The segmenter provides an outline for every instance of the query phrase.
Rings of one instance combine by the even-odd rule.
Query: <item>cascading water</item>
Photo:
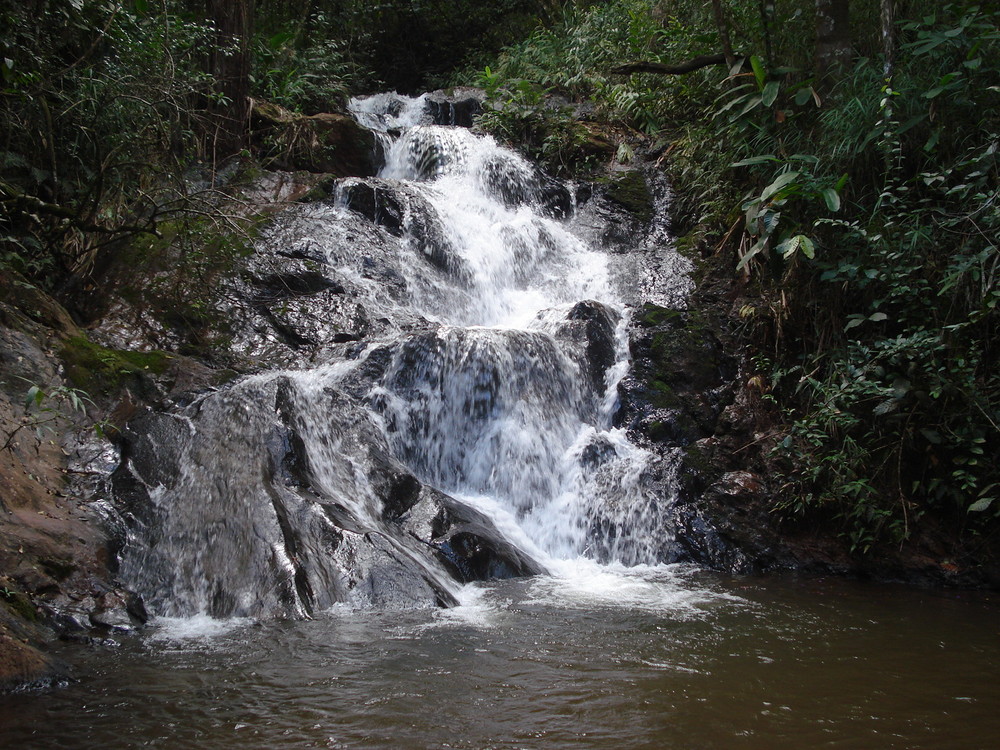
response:
[[[677,456],[636,449],[614,423],[669,425],[669,409],[646,405],[647,343],[670,343],[685,284],[658,225],[644,235],[599,191],[574,207],[572,192],[486,139],[424,123],[424,100],[382,96],[354,103],[360,120],[382,131],[389,160],[380,178],[340,180],[329,200],[290,206],[275,216],[255,252],[224,291],[234,304],[232,352],[272,368],[213,390],[173,394],[171,405],[134,416],[120,433],[121,460],[110,481],[121,527],[120,578],[142,598],[156,622],[137,636],[114,632],[117,648],[62,646],[87,676],[59,691],[6,694],[0,704],[0,746],[41,748],[176,747],[248,748],[618,748],[987,747],[999,733],[996,678],[982,666],[1000,660],[995,595],[880,586],[828,577],[732,577],[685,565],[643,564],[674,560],[691,538],[710,534],[689,502],[672,504]],[[628,372],[626,310],[648,300],[672,310],[644,308],[629,329],[638,372]]]
[[[399,108],[400,117],[372,117],[372,104],[385,106],[384,99],[354,103],[362,120],[402,134],[391,142],[381,177],[417,186],[442,223],[442,243],[456,251],[465,270],[462,302],[447,298],[418,301],[422,314],[446,324],[431,335],[411,339],[399,348],[385,380],[372,394],[372,404],[383,415],[389,440],[397,456],[423,480],[495,515],[509,514],[549,562],[589,554],[630,564],[655,562],[656,551],[666,540],[650,540],[655,503],[642,491],[641,476],[648,457],[611,426],[617,382],[627,366],[624,319],[611,286],[607,255],[589,248],[558,218],[572,211],[572,196],[518,155],[464,129],[419,124],[412,104]],[[584,330],[576,337],[562,335],[575,326]]]
[[[113,488],[129,532],[121,556],[121,576],[156,615],[302,616],[344,601],[356,606],[401,607],[454,603],[459,581],[559,570],[581,558],[631,565],[661,561],[671,540],[663,506],[672,499],[646,489],[647,468],[655,460],[612,427],[617,382],[627,370],[625,314],[611,279],[608,255],[588,246],[573,230],[574,192],[487,137],[420,121],[421,101],[382,96],[352,103],[359,121],[381,132],[387,159],[378,179],[341,179],[330,202],[280,217],[264,240],[311,269],[292,283],[280,269],[270,275],[327,306],[305,310],[304,317],[330,315],[359,320],[357,331],[334,328],[318,365],[255,376],[166,413],[148,415],[130,424]]]

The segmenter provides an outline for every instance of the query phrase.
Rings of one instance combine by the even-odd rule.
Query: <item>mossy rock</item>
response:
[[[637,315],[636,322],[643,327],[654,329],[650,339],[650,351],[653,368],[653,385],[657,382],[694,384],[696,388],[718,381],[721,365],[721,352],[710,326],[701,312],[697,310],[677,310],[664,308],[647,303]]]
[[[146,352],[111,349],[96,344],[85,337],[70,337],[64,341],[60,354],[66,368],[67,379],[76,387],[91,393],[102,392],[107,393],[116,390],[126,381],[146,375],[162,375],[169,365],[172,355],[162,351],[152,351]]]
[[[666,308],[650,303],[646,303],[634,317],[634,322],[638,325],[649,328],[660,325],[664,323],[676,321],[681,321],[684,314],[681,310]]]
[[[65,335],[79,334],[79,329],[65,308],[52,297],[37,286],[31,283],[22,275],[12,269],[0,269],[0,323],[30,334],[38,324]]]
[[[36,608],[27,595],[15,589],[11,589],[7,585],[0,588],[0,600],[12,614],[26,621],[33,622],[38,621],[38,616]]]
[[[336,113],[323,113],[307,116],[293,112],[273,103],[254,100],[253,105],[253,133],[270,153],[276,167],[287,169],[334,174],[338,176],[375,176],[379,166],[376,135],[347,115]]]
[[[619,389],[625,406],[621,420],[653,442],[688,445],[715,432],[726,397],[721,388],[735,376],[735,362],[723,350],[714,330],[700,311],[671,309],[648,304],[634,314],[631,346],[633,369],[631,377],[625,379]]]
[[[606,187],[605,195],[607,199],[617,204],[642,223],[650,223],[655,215],[655,204],[653,196],[646,178],[641,171],[630,171],[609,180]]]

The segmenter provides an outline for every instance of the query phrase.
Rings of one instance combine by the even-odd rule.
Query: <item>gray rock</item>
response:
[[[434,124],[464,127],[473,127],[474,119],[482,110],[483,104],[487,94],[481,89],[465,87],[459,87],[448,91],[438,90],[425,95],[425,111]]]
[[[458,511],[454,500],[423,485],[392,458],[381,432],[364,407],[321,376],[302,374],[250,378],[169,414],[149,413],[134,420],[122,432],[122,462],[112,478],[113,496],[130,532],[121,552],[120,576],[155,615],[188,615],[203,611],[215,616],[301,617],[340,602],[384,608],[455,604],[447,584],[450,572],[461,580],[535,573],[539,567],[507,545],[485,517]],[[446,509],[451,515],[420,537],[413,514],[433,512],[437,518]],[[101,624],[120,628],[125,619],[118,610],[108,608],[97,615]]]

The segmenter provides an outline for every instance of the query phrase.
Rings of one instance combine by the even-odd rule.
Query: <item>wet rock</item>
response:
[[[308,269],[300,271],[284,271],[253,279],[253,283],[261,290],[261,300],[278,299],[296,296],[305,296],[327,291],[331,291],[337,294],[343,293],[343,289],[336,282],[317,270]]]
[[[735,359],[723,351],[719,340],[698,314],[646,305],[636,316],[630,336],[630,347],[634,367],[619,385],[621,405],[615,424],[625,427],[640,439],[668,445],[686,445],[714,433],[721,413],[733,397],[733,379],[736,373]]]
[[[435,513],[452,501],[441,499],[393,460],[383,437],[368,411],[336,387],[336,380],[314,381],[310,375],[254,378],[207,396],[174,414],[143,414],[122,432],[122,461],[112,478],[113,495],[130,533],[121,551],[120,576],[154,614],[185,615],[203,611],[215,616],[300,617],[340,602],[384,608],[455,604],[431,562],[452,536],[447,529],[420,541],[403,525],[425,497],[435,497]],[[456,515],[463,532],[478,536],[478,543],[462,542],[469,575],[515,574],[528,569],[525,562],[501,547],[502,538],[485,519]],[[121,606],[100,602],[91,621],[120,630],[129,624]]]
[[[512,578],[541,574],[547,572],[540,564],[505,540],[487,516],[425,485],[414,504],[396,520],[400,526],[413,536],[436,550],[438,558],[458,580],[464,582]]]
[[[654,185],[643,171],[634,170],[612,176],[595,184],[594,189],[595,199],[590,209],[599,217],[599,242],[612,253],[626,255],[636,254],[656,227],[658,201],[653,191]]]
[[[600,435],[594,437],[587,445],[582,452],[580,460],[582,466],[590,470],[598,468],[616,455],[614,447],[606,436]]]
[[[739,574],[758,572],[774,564],[773,554],[768,548],[768,540],[771,536],[770,523],[762,513],[766,505],[766,486],[761,478],[749,471],[739,470],[725,473],[708,487],[693,494],[683,493],[671,511],[677,531],[676,561],[693,562],[718,570]]]
[[[231,322],[237,345],[252,356],[296,364],[309,362],[338,344],[360,340],[379,328],[372,320],[367,309],[359,302],[357,290],[348,286],[331,264],[328,256],[313,242],[305,240],[288,247],[261,246],[248,260],[245,272],[234,286],[231,297],[239,301],[231,307]],[[393,274],[392,269],[383,269],[384,274]]]
[[[575,205],[572,193],[566,184],[560,181],[543,174],[539,174],[534,192],[535,198],[543,213],[553,218],[564,219],[571,217]]]
[[[367,180],[353,180],[344,184],[343,192],[348,208],[359,213],[397,237],[407,237],[416,249],[431,265],[455,279],[460,280],[469,274],[459,256],[449,242],[440,220],[432,206],[419,194],[387,181],[371,179]]]
[[[89,616],[90,623],[98,628],[114,632],[129,632],[145,623],[148,619],[144,606],[139,598],[132,594],[120,590],[106,593],[99,598],[94,609]]]
[[[608,182],[604,191],[604,197],[609,201],[621,207],[632,217],[643,224],[647,224],[653,220],[655,208],[654,198],[646,178],[642,171],[634,170],[612,177]]]
[[[46,687],[65,678],[65,668],[39,649],[0,630],[0,693]]]
[[[555,334],[559,339],[571,341],[576,344],[576,356],[588,378],[594,393],[600,397],[606,389],[605,376],[608,370],[616,362],[616,339],[615,332],[620,316],[616,311],[596,301],[589,300],[575,304],[566,317],[566,321],[557,328]]]
[[[535,205],[546,215],[553,218],[564,219],[571,216],[575,205],[571,190],[565,183],[547,175],[539,169],[533,168],[526,169],[521,162],[499,155],[486,161],[482,168],[482,179],[490,193],[510,208],[525,205]]]
[[[473,126],[475,117],[481,112],[486,93],[481,89],[460,87],[455,89],[434,91],[425,95],[424,100],[425,111],[434,124],[456,126],[468,128]]]
[[[292,297],[314,295],[323,292],[343,293],[344,289],[332,275],[328,258],[307,242],[291,248],[268,252],[256,252],[248,261],[244,277],[251,287],[255,300],[259,302],[268,302]]]

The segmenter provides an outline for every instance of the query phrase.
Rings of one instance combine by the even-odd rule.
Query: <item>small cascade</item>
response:
[[[264,235],[263,246],[280,247],[285,268],[258,259],[250,262],[259,286],[289,285],[290,268],[308,268],[282,323],[291,341],[312,340],[323,358],[312,366],[253,376],[169,411],[134,419],[124,432],[122,461],[111,483],[128,532],[121,554],[121,576],[155,614],[302,618],[340,602],[375,608],[453,604],[459,581],[540,573],[579,557],[631,565],[663,561],[670,546],[669,493],[649,487],[650,470],[671,471],[612,426],[618,383],[628,369],[625,308],[612,280],[607,253],[588,245],[573,228],[574,192],[488,137],[428,122],[426,99],[381,95],[351,102],[358,121],[382,135],[387,160],[378,178],[340,180],[329,203],[284,212]],[[247,339],[246,350],[267,353],[263,343]]]

